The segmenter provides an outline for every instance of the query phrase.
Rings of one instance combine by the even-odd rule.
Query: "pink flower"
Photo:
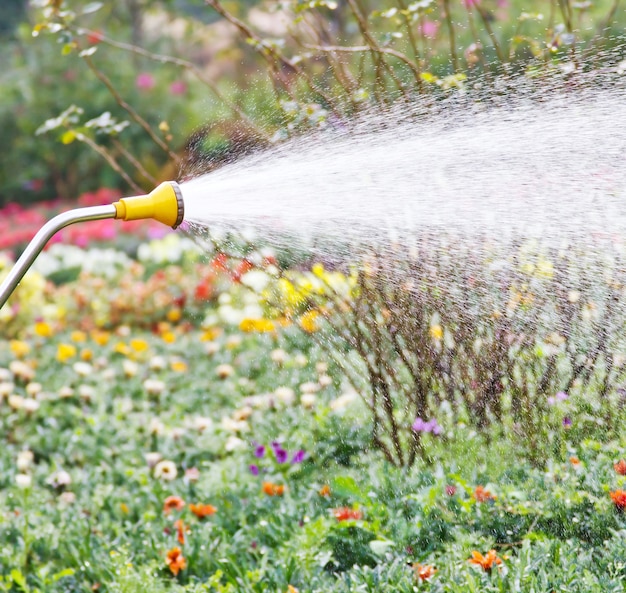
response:
[[[182,95],[186,94],[187,90],[187,86],[185,82],[181,80],[176,80],[170,84],[169,90],[170,94],[175,95]]]
[[[469,9],[470,8],[477,6],[480,4],[480,0],[462,0],[463,3],[465,7]]]
[[[144,72],[138,75],[136,79],[136,87],[141,90],[149,90],[153,88],[156,83],[154,77],[150,73]]]
[[[421,34],[428,38],[432,38],[436,37],[440,24],[439,22],[427,19],[424,19],[422,23],[420,24],[419,29]]]

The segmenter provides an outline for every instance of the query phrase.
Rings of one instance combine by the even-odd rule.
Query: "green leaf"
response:
[[[339,476],[333,480],[331,488],[334,493],[340,496],[349,497],[360,499],[362,495],[361,491],[354,479],[348,476]]]

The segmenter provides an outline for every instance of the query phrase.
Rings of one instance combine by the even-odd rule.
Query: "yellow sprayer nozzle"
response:
[[[115,218],[127,221],[151,218],[176,229],[183,220],[184,212],[184,204],[181,191],[177,183],[169,181],[160,184],[153,191],[146,195],[123,198],[113,204],[116,210]]]

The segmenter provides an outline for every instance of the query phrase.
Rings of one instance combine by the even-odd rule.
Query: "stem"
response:
[[[160,138],[156,135],[146,120],[141,117],[130,104],[127,103],[115,88],[108,77],[100,70],[96,67],[90,56],[83,56],[83,59],[87,64],[90,69],[96,76],[107,88],[118,104],[123,109],[131,116],[131,118],[143,128],[156,145],[164,151],[175,164],[180,164],[180,157]]]
[[[449,32],[449,36],[450,52],[453,69],[456,74],[459,69],[458,58],[456,48],[456,41],[454,25],[452,19],[450,8],[450,0],[443,0],[445,15],[446,22]]]

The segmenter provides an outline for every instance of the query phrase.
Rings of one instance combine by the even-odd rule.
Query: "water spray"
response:
[[[154,219],[176,230],[184,218],[184,204],[180,188],[176,182],[169,181],[161,184],[148,194],[139,196],[127,197],[108,205],[74,209],[58,215],[46,223],[36,234],[0,286],[0,309],[2,308],[36,258],[56,232],[74,223],[110,219],[118,219],[127,221],[145,219]]]

